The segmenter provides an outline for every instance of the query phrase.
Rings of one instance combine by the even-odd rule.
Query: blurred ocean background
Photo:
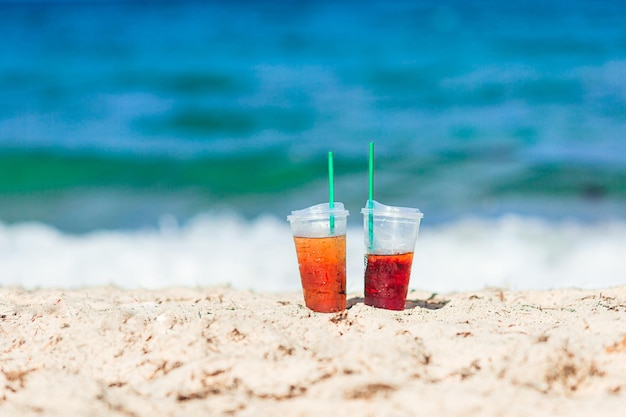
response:
[[[0,1],[0,285],[66,288],[110,284],[125,287],[207,286],[221,284],[260,291],[298,290],[300,286],[295,252],[285,217],[290,211],[327,201],[327,151],[335,151],[335,195],[351,212],[348,236],[348,290],[362,291],[362,238],[360,209],[367,199],[367,143],[376,142],[375,198],[384,204],[417,207],[425,213],[416,249],[411,288],[442,292],[495,286],[509,288],[601,287],[626,284],[626,2],[620,1],[342,1],[48,1]]]

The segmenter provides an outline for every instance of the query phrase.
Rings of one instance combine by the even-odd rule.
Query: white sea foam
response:
[[[164,218],[159,229],[124,231],[97,231],[84,235],[65,234],[44,224],[26,223],[12,225],[0,224],[0,286],[20,285],[27,288],[48,287],[72,288],[102,285],[114,285],[126,288],[159,288],[171,286],[207,286],[225,284],[238,288],[260,291],[291,291],[300,289],[297,263],[288,222],[272,217],[263,217],[250,222],[233,215],[207,215],[199,216],[180,227],[174,218]],[[519,289],[545,289],[563,287],[602,288],[626,283],[626,222],[614,221],[601,224],[551,223],[541,220],[516,217],[504,217],[490,220],[466,219],[451,223],[433,226],[423,222],[416,248],[411,288],[440,292],[445,292],[496,287]],[[354,227],[348,229],[348,291],[363,291],[363,235],[361,229]]]

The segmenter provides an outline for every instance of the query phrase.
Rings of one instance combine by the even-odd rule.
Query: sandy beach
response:
[[[181,415],[288,416],[401,416],[416,415],[449,416],[623,416],[626,402],[626,306],[626,287],[598,290],[510,291],[498,289],[440,295],[411,291],[406,310],[395,312],[366,307],[358,295],[349,296],[350,309],[338,314],[318,314],[304,307],[300,293],[262,294],[225,288],[175,288],[147,291],[100,287],[75,290],[26,290],[19,288],[0,288],[0,414],[6,416],[177,416]]]

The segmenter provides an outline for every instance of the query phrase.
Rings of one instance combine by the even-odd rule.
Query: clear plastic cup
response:
[[[421,220],[423,215],[417,208],[411,208],[388,206],[373,200],[371,207],[367,205],[360,211],[364,215],[365,245],[365,261],[364,304],[374,307],[393,310],[404,310],[411,272],[414,250]]]
[[[301,210],[292,211],[287,219],[290,223],[294,239],[305,303],[309,309],[319,312],[335,312],[344,310],[346,306],[346,229],[348,212],[341,203],[335,202],[332,208],[326,203],[317,205]]]

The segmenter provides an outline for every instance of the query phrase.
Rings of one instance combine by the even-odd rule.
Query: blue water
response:
[[[470,213],[496,215],[505,212],[598,219],[623,214],[626,200],[626,152],[622,152],[626,122],[626,27],[620,18],[626,13],[624,2],[470,2],[409,1],[361,2],[70,2],[0,2],[0,218],[6,221],[42,220],[74,232],[103,227],[133,227],[154,221],[165,212],[184,218],[223,205],[251,216],[266,212],[278,214],[325,199],[327,150],[336,153],[337,198],[358,209],[366,198],[367,142],[376,141],[376,198],[394,204],[417,205],[441,222]],[[119,201],[88,215],[100,196],[110,195]]]
[[[509,216],[543,224],[546,236],[559,237],[564,222],[574,222],[602,241],[608,222],[626,222],[626,24],[626,3],[621,1],[383,1],[371,2],[314,0],[301,2],[256,1],[0,1],[0,227],[0,258],[15,260],[11,253],[31,259],[41,235],[22,225],[34,223],[71,241],[109,230],[126,243],[135,232],[162,230],[163,219],[192,234],[197,216],[239,216],[229,231],[251,230],[267,216],[281,223],[290,211],[327,201],[327,151],[335,151],[335,195],[351,212],[351,228],[360,226],[359,210],[367,198],[367,143],[376,142],[375,198],[385,204],[418,207],[425,213],[423,229],[456,231],[442,248],[453,250],[466,233],[466,219],[479,218],[488,223],[470,228],[476,238],[484,227],[507,234],[502,221]],[[3,271],[16,283],[42,271],[27,273],[24,263]],[[491,281],[474,280],[475,285],[524,281],[522,270],[517,279],[507,272]],[[626,277],[625,268],[618,257],[605,261],[617,271],[610,283]],[[540,238],[528,240],[517,234],[511,252],[521,243],[528,251]],[[452,289],[463,278],[447,275]],[[546,266],[554,247],[545,250]],[[78,254],[59,255],[68,262]],[[593,257],[585,266],[604,261]],[[22,248],[17,242],[36,240]],[[68,282],[61,275],[51,282]]]

